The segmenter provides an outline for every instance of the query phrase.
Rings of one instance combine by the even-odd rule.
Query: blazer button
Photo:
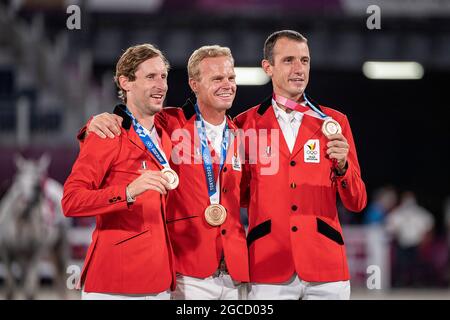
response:
[[[115,201],[113,199],[109,199],[109,203],[113,203]]]
[[[293,206],[291,207],[292,211],[295,211],[299,208],[295,205],[291,205]]]
[[[295,226],[293,226],[292,229],[293,232],[297,232],[298,228]]]
[[[345,180],[344,179],[341,183],[342,188],[345,189],[347,188],[347,181]]]
[[[227,172],[227,167],[224,167],[223,170],[223,172]]]
[[[290,186],[293,190],[294,189],[296,188],[296,183],[294,182],[292,182]]]
[[[292,160],[290,163],[291,166],[295,166],[296,165],[296,161]]]
[[[224,187],[222,190],[223,193],[226,193],[227,191],[228,190]]]
[[[119,200],[120,202],[121,198],[120,195],[119,197],[118,195],[117,200]]]
[[[224,228],[221,232],[222,235],[225,235],[226,234],[226,230]]]

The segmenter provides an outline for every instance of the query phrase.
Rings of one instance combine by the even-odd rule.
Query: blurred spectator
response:
[[[446,237],[436,232],[432,235],[434,236],[429,235],[420,246],[421,272],[420,285],[425,286],[447,287],[449,283],[448,276],[448,256],[449,258],[448,246]]]
[[[447,245],[449,249],[450,247],[450,196],[447,196],[444,203],[444,216],[446,229],[447,239]],[[450,257],[450,252],[446,252],[448,253],[447,261],[448,267],[447,275],[446,276],[447,282],[450,282],[450,265],[448,259],[449,255]]]
[[[434,225],[434,219],[432,214],[424,208],[418,205],[414,193],[410,192],[406,192],[402,195],[400,204],[396,209],[392,210],[386,219],[386,230],[393,236],[395,253],[392,278],[393,280],[393,286],[413,286],[421,283],[425,269],[419,255],[419,248],[427,238]]]
[[[446,228],[448,239],[449,245],[450,243],[450,196],[447,196],[444,203],[444,216]]]
[[[372,201],[367,208],[364,215],[363,222],[365,224],[380,224],[384,223],[385,218],[388,212],[392,210],[396,205],[398,200],[396,190],[391,186],[385,186],[375,191]]]

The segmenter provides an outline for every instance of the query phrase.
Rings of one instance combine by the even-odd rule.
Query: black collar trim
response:
[[[194,106],[196,102],[196,99],[193,97],[189,97],[191,98],[188,98],[182,107],[182,109],[186,119],[187,120],[191,119],[195,114],[195,110]]]
[[[130,116],[126,113],[126,106],[122,104],[118,104],[114,109],[113,113],[123,118],[122,125],[122,126],[125,130],[129,130],[131,126],[132,122],[132,120]]]
[[[269,97],[268,97],[262,102],[258,108],[257,113],[261,115],[263,115],[272,104],[272,96],[271,96]]]
[[[311,104],[315,107],[322,112],[323,112],[322,108],[320,107],[319,103],[318,103],[311,98],[310,96],[305,94],[306,97]]]

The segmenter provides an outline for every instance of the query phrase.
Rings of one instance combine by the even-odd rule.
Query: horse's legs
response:
[[[32,254],[32,257],[29,259],[24,259],[22,264],[23,270],[24,292],[26,300],[32,300],[35,298],[38,285],[39,278],[38,273],[38,264],[40,260],[39,257],[41,256],[38,254]]]
[[[54,263],[55,269],[54,285],[58,294],[60,298],[65,300],[67,299],[66,278],[66,267],[68,245],[66,240],[64,236],[61,236],[58,240],[53,249],[51,253],[52,258]]]
[[[10,300],[14,299],[14,296],[16,292],[16,283],[12,268],[13,261],[11,252],[7,248],[3,248],[3,250],[1,250],[1,254],[2,260],[4,264],[5,270],[5,299]]]

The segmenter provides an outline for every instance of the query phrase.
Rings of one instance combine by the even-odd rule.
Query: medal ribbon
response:
[[[279,95],[274,94],[273,92],[273,99],[278,103],[292,110],[297,111],[310,116],[325,120],[325,119],[330,117],[328,116],[322,112],[309,101],[305,94],[303,96],[305,100],[305,102],[307,106],[300,105],[300,104],[294,101]]]
[[[302,113],[304,113],[311,109],[306,106],[301,105],[294,101],[289,99],[282,96],[276,95],[274,92],[273,95],[273,99],[278,103],[292,110],[298,111]]]
[[[273,98],[276,102],[281,104],[290,109],[301,112],[308,115],[315,117],[319,116],[319,118],[324,120],[330,117],[325,114],[312,104],[308,99],[304,93],[303,96],[306,103],[309,107],[301,105],[294,101],[284,97],[277,95],[273,92]],[[334,173],[337,169],[338,165],[337,164],[337,159],[331,159],[331,166],[332,170],[330,173],[330,178],[334,180],[336,179]]]
[[[326,115],[313,105],[308,99],[304,93],[304,98],[307,104],[323,119],[332,118]],[[336,181],[336,173],[338,169],[337,159],[333,159],[335,158],[331,159],[331,166],[333,175],[332,177],[332,181]]]
[[[128,109],[125,109],[125,112],[131,117],[134,129],[137,134],[146,147],[149,152],[153,155],[162,166],[168,168],[169,166],[168,162],[151,139],[150,135],[147,134],[142,126],[136,119]]]
[[[208,192],[210,199],[217,191],[213,168],[212,163],[212,159],[210,151],[208,147],[208,142],[206,134],[206,128],[202,117],[197,104],[194,106],[196,114],[196,125],[201,144],[201,150],[204,169],[205,170]],[[226,121],[225,126],[223,131],[223,135],[221,147],[220,161],[219,174],[225,162],[229,141],[228,126]]]

